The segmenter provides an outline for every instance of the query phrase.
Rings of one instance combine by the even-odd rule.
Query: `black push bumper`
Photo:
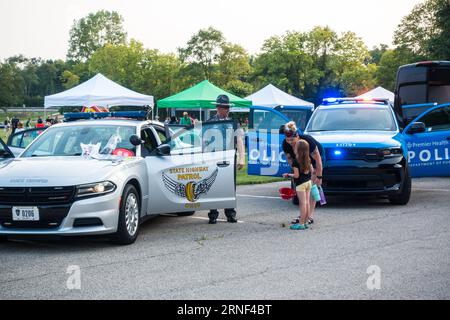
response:
[[[323,181],[322,185],[326,194],[363,194],[386,195],[395,195],[400,193],[402,189],[402,185],[405,178],[405,161],[403,160],[396,163],[385,164],[369,163],[365,161],[351,161],[351,164],[346,161],[339,162],[335,161],[328,162],[325,166],[323,172]]]

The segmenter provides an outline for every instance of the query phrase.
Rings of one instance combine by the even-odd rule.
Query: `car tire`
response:
[[[403,184],[402,185],[402,189],[400,194],[395,196],[390,196],[389,199],[390,203],[396,205],[405,205],[409,202],[411,193],[411,178],[409,170],[409,167],[407,166],[405,171],[405,175]]]
[[[178,212],[175,214],[179,217],[191,216],[195,214],[195,211],[189,211],[187,212]]]
[[[0,244],[1,242],[5,242],[9,239],[5,236],[0,236]]]
[[[139,195],[136,189],[133,185],[127,185],[124,190],[122,195],[122,199],[119,210],[118,226],[117,231],[112,237],[111,239],[113,243],[121,245],[128,245],[134,243],[137,238],[139,230],[140,218],[140,202]]]

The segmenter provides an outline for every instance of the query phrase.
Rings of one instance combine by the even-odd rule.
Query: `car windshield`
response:
[[[337,107],[334,109],[329,108],[323,109],[318,109],[314,114],[308,126],[307,131],[311,132],[324,131],[357,130],[396,131],[396,126],[392,114],[388,108],[372,107]]]
[[[93,156],[97,154],[106,155],[115,155],[130,154],[135,155],[136,149],[129,141],[131,135],[136,134],[136,128],[132,126],[98,125],[75,125],[67,126],[53,127],[47,130],[34,141],[21,157],[59,156],[76,156],[89,155]]]

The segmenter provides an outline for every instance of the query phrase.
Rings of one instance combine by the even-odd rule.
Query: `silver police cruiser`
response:
[[[120,244],[130,244],[136,240],[140,224],[148,218],[159,214],[172,213],[188,215],[200,210],[231,208],[236,207],[235,174],[234,123],[230,121],[204,123],[201,127],[193,126],[175,133],[159,122],[144,120],[139,112],[96,114],[107,118],[66,122],[49,127],[27,147],[18,158],[5,158],[0,164],[0,240],[5,240],[7,236],[28,235],[48,235],[67,236],[90,235],[110,235],[113,241]],[[91,118],[92,114],[70,114],[68,119]]]

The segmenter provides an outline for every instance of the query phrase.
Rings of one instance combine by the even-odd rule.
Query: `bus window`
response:
[[[419,84],[417,85],[410,85],[401,87],[400,86],[398,95],[400,100],[401,105],[411,105],[416,104],[427,103],[427,86],[424,84]]]
[[[429,87],[429,96],[428,100],[440,104],[450,102],[450,85],[436,86],[433,85]]]
[[[406,65],[400,67],[397,74],[395,94],[394,109],[396,113],[401,116],[401,121],[405,126],[416,117],[425,111],[437,104],[441,104],[450,102],[450,61],[436,61],[434,62],[422,62]]]

